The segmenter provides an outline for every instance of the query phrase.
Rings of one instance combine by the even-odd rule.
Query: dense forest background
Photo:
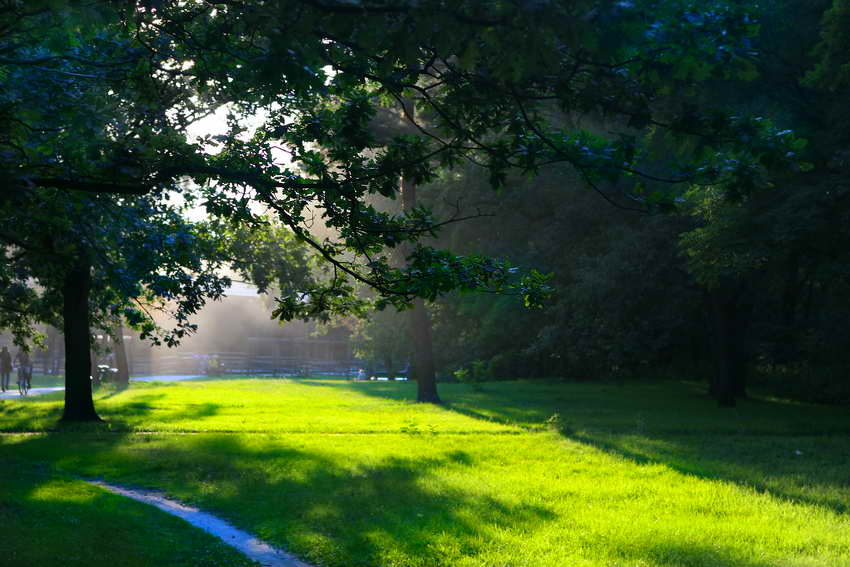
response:
[[[825,403],[850,402],[850,335],[846,321],[850,300],[850,189],[847,185],[848,149],[846,99],[838,85],[826,78],[825,55],[830,55],[838,24],[850,9],[838,2],[777,2],[766,8],[755,44],[764,56],[753,59],[752,80],[706,82],[694,96],[759,116],[772,116],[780,128],[793,130],[808,140],[804,155],[816,166],[752,197],[730,199],[710,189],[682,195],[674,211],[641,210],[640,203],[626,199],[614,183],[592,189],[569,167],[549,167],[536,176],[512,176],[498,193],[492,190],[485,170],[470,164],[419,190],[419,199],[447,218],[454,216],[478,217],[445,226],[436,242],[459,252],[486,254],[549,273],[555,293],[541,309],[528,309],[512,296],[452,294],[431,304],[435,362],[442,378],[473,380],[554,377],[582,380],[669,377],[711,381],[722,371],[733,375],[738,397],[753,383],[777,393]],[[403,332],[405,316],[383,312],[356,332],[360,352],[375,364],[391,369],[409,359],[414,346]],[[658,163],[673,162],[683,149],[664,130],[649,133]],[[590,113],[569,118],[573,126],[604,132],[623,127],[622,119]]]

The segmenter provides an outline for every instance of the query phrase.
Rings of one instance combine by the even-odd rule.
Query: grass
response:
[[[56,474],[47,467],[41,467],[5,455],[0,464],[2,487],[0,491],[0,523],[4,528],[2,565],[65,565],[70,566],[121,565],[142,567],[152,565],[177,567],[186,565],[221,566],[248,566],[252,563],[218,540],[155,508],[124,499],[94,487],[82,481]],[[151,526],[156,526],[156,535],[152,537]]]
[[[524,382],[486,384],[480,393],[459,384],[441,385],[445,407],[413,404],[414,383],[352,383],[330,380],[252,380],[138,384],[126,392],[101,391],[96,404],[109,426],[56,428],[62,394],[0,403],[0,455],[4,462],[16,462],[14,469],[49,474],[57,509],[77,476],[102,477],[113,482],[160,489],[181,500],[196,504],[314,563],[327,566],[619,566],[623,567],[734,566],[850,566],[850,415],[843,409],[764,399],[748,400],[735,409],[717,409],[693,383],[658,383],[625,385]],[[35,513],[31,487],[11,510],[6,526]],[[88,500],[74,505],[97,523],[101,507]],[[146,524],[149,540],[163,546],[159,521]],[[34,531],[31,540],[19,540],[20,549],[37,549],[40,541]],[[0,466],[0,487],[12,472]],[[54,537],[54,552],[70,542]],[[88,565],[110,565],[93,557]],[[0,497],[0,511],[9,511]]]
[[[64,376],[37,374],[32,377],[32,384],[31,382],[32,388],[64,386]],[[16,375],[13,375],[12,379],[13,383],[16,379]]]

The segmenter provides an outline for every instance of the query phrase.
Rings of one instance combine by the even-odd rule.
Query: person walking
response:
[[[2,391],[5,392],[9,387],[10,377],[13,366],[12,365],[12,358],[6,346],[3,346],[0,350],[0,386],[2,387]]]
[[[31,388],[32,372],[32,363],[28,353],[24,350],[20,349],[15,356],[15,360],[18,365],[18,381],[26,380],[27,389]]]

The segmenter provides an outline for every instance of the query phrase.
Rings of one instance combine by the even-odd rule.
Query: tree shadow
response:
[[[709,479],[728,481],[790,501],[828,508],[839,514],[846,514],[850,509],[850,439],[838,437],[727,436],[718,434],[713,436],[648,434],[634,435],[587,431],[580,432],[566,431],[563,436],[641,464],[660,463],[683,474]]]
[[[176,422],[198,420],[215,417],[220,411],[223,405],[215,403],[188,403],[177,406],[172,406],[163,402],[167,400],[167,393],[157,393],[137,394],[122,403],[106,407],[95,405],[99,414],[106,421],[102,423],[65,423],[60,420],[63,410],[60,400],[51,399],[29,400],[19,404],[0,406],[0,431],[9,433],[22,432],[128,432],[134,430],[137,425],[152,418],[156,419],[157,423],[165,425]],[[97,401],[111,397],[115,394],[111,394]]]
[[[474,554],[477,546],[484,546],[490,530],[534,530],[557,517],[548,507],[462,490],[440,480],[440,473],[473,467],[473,457],[458,449],[419,458],[393,457],[353,459],[347,462],[284,438],[243,440],[242,436],[219,434],[183,436],[175,442],[173,435],[100,436],[80,434],[73,449],[54,436],[33,438],[16,443],[15,454],[38,461],[46,456],[63,472],[92,477],[106,477],[110,482],[143,488],[163,490],[173,498],[197,506],[310,561],[322,564],[380,565],[403,556],[428,564],[445,564],[445,560],[433,546],[436,537],[449,548],[463,549],[463,556]]]
[[[685,474],[732,482],[790,500],[826,507],[842,515],[850,510],[850,413],[841,408],[754,397],[740,402],[736,408],[719,408],[699,383],[657,382],[632,384],[544,382],[490,383],[486,392],[473,392],[461,385],[441,389],[445,408],[474,419],[521,427],[531,431],[553,429],[565,437],[640,463],[659,463]],[[403,391],[387,392],[387,388],[358,389],[358,393],[395,399],[410,394]]]
[[[328,453],[328,446],[316,447],[289,437],[206,434],[186,436],[77,434],[73,446],[58,434],[19,440],[10,452],[20,465],[40,467],[39,474],[76,474],[127,486],[164,491],[169,497],[196,506],[315,564],[357,566],[395,564],[442,565],[458,563],[490,550],[493,533],[547,533],[548,523],[560,521],[555,507],[512,500],[509,494],[493,494],[453,486],[442,479],[464,473],[477,463],[465,450],[436,451],[418,458],[353,456],[349,461]],[[748,555],[746,547],[707,543],[699,534],[631,530],[608,530],[602,538],[593,538],[594,554],[614,565],[646,564],[661,567],[732,565],[739,567],[770,567],[773,563]],[[142,527],[150,538],[162,537],[157,524]]]
[[[740,553],[731,552],[718,546],[708,546],[690,542],[653,539],[649,541],[636,542],[632,541],[623,541],[621,545],[617,547],[617,553],[612,559],[626,560],[626,564],[639,561],[658,567],[679,567],[703,565],[718,566],[755,567],[775,567],[776,563],[745,556]]]
[[[56,565],[86,567],[92,565],[112,565],[118,561],[127,567],[201,565],[211,566],[249,565],[253,563],[211,536],[192,528],[154,508],[127,500],[63,475],[58,475],[48,466],[5,456],[0,463],[0,522],[7,530],[3,546],[1,563],[5,566]]]
[[[391,564],[388,551],[420,559],[422,564],[445,564],[447,558],[435,556],[435,539],[468,558],[488,541],[489,530],[536,530],[557,518],[555,510],[545,505],[531,505],[452,486],[442,478],[476,465],[471,455],[463,450],[444,451],[426,458],[378,457],[352,449],[350,459],[329,456],[327,450],[289,436],[206,434],[192,436],[103,434],[104,429],[68,436],[55,434],[23,440],[14,445],[34,462],[48,460],[66,473],[105,477],[112,482],[166,490],[169,495],[216,513],[238,526],[315,562],[342,564],[338,558],[363,558],[359,565]],[[536,431],[556,429],[562,436],[638,463],[659,463],[684,474],[732,482],[790,500],[822,506],[846,515],[850,492],[850,439],[834,433],[847,430],[848,416],[817,407],[770,400],[747,400],[733,411],[721,409],[690,384],[600,385],[553,383],[489,384],[486,392],[471,392],[464,384],[442,388],[446,409],[479,420],[495,421]],[[698,542],[613,540],[602,544],[614,560],[630,565],[650,557],[657,565],[737,565],[745,567],[768,567],[755,559],[736,556],[721,543],[709,547]],[[164,393],[137,395],[126,419],[156,413],[158,421],[213,416],[220,410],[217,404],[184,405],[167,411],[157,405]],[[359,394],[412,403],[416,384],[317,382],[308,385],[350,390]],[[338,435],[338,447],[351,442],[357,435]],[[106,427],[131,427],[114,422]]]

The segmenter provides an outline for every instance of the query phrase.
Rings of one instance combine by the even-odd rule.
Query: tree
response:
[[[707,85],[753,77],[752,42],[758,33],[757,6],[717,0],[696,8],[689,2],[623,2],[600,6],[593,1],[485,2],[459,5],[442,0],[394,3],[296,0],[218,3],[159,0],[124,4],[80,4],[62,13],[51,6],[29,13],[15,4],[2,15],[11,23],[5,32],[7,83],[22,86],[22,69],[44,66],[32,117],[22,110],[22,97],[7,97],[25,123],[8,136],[24,155],[9,156],[4,167],[17,192],[46,187],[95,193],[161,195],[185,175],[201,185],[208,212],[238,222],[252,222],[257,217],[247,203],[261,202],[332,267],[333,276],[304,296],[282,296],[277,313],[284,319],[355,306],[352,281],[373,286],[382,302],[403,308],[454,290],[515,289],[534,305],[546,291],[538,275],[515,279],[508,266],[479,255],[461,256],[415,243],[423,236],[433,236],[442,223],[419,206],[398,215],[383,214],[365,203],[369,195],[397,196],[399,176],[420,185],[465,159],[486,166],[492,186],[503,186],[511,168],[534,175],[553,162],[571,166],[587,186],[621,208],[672,210],[688,187],[710,185],[732,202],[772,186],[800,166],[799,146],[795,134],[699,93]],[[102,143],[94,154],[66,145],[62,169],[16,140],[50,135],[44,116]],[[405,115],[417,132],[379,141],[370,132],[370,122],[380,104],[403,111],[406,98],[416,98],[417,112]],[[195,118],[226,102],[234,112],[229,133],[218,138],[188,143],[181,134]],[[611,130],[600,133],[578,121],[577,128],[560,127],[562,116],[603,115]],[[317,240],[307,226],[315,209],[338,238]],[[265,110],[265,120],[247,140],[237,115]],[[410,246],[406,267],[392,267],[388,249]],[[98,26],[67,25],[90,13],[99,16]],[[671,157],[658,139],[671,136],[679,150]],[[45,94],[79,92],[89,106],[83,111],[79,98]],[[218,144],[218,154],[204,153],[204,145]],[[273,145],[290,154],[285,163]],[[103,128],[112,119],[122,127]]]
[[[116,28],[144,52],[134,76],[143,87],[132,92],[138,106],[154,107],[164,131],[145,134],[152,151],[136,152],[132,157],[138,173],[133,191],[154,191],[178,175],[191,175],[201,182],[218,179],[207,195],[211,212],[250,217],[243,204],[246,185],[254,189],[253,199],[269,204],[286,224],[348,277],[370,283],[401,306],[420,294],[431,297],[467,280],[489,281],[493,265],[476,258],[449,262],[450,256],[425,248],[416,248],[417,263],[438,265],[450,278],[412,286],[409,272],[388,269],[384,257],[374,258],[375,248],[391,247],[431,231],[434,223],[421,213],[397,218],[379,215],[361,203],[368,193],[396,194],[399,174],[419,183],[432,179],[437,168],[468,158],[486,163],[497,186],[510,166],[533,172],[543,163],[566,162],[574,166],[591,186],[622,181],[621,194],[646,206],[662,206],[676,196],[664,187],[707,181],[744,191],[753,174],[745,167],[724,167],[729,163],[760,163],[761,154],[770,150],[776,170],[790,162],[783,144],[759,147],[758,156],[737,134],[770,134],[746,120],[723,118],[682,104],[666,105],[670,89],[751,70],[744,49],[755,28],[750,9],[718,1],[712,10],[693,11],[686,2],[655,6],[648,22],[642,3],[622,3],[603,10],[591,3],[542,2],[532,5],[491,2],[461,9],[442,1],[400,3],[391,7],[379,2],[346,3],[293,1],[269,5],[258,3],[141,2],[124,10]],[[563,112],[602,111],[628,119],[630,128],[650,125],[682,134],[698,130],[714,142],[682,159],[674,175],[656,175],[642,151],[643,141],[625,130],[608,137],[548,128],[547,111],[559,105]],[[230,100],[248,111],[264,105],[268,117],[251,141],[239,140],[237,127],[220,141],[223,150],[214,158],[197,154],[198,147],[167,138],[163,133],[190,122],[202,109]],[[433,124],[427,128],[413,119],[420,135],[395,137],[391,142],[374,145],[367,122],[380,101],[401,107],[406,95],[416,95],[423,115]],[[305,210],[316,202],[334,227],[344,229],[338,242],[316,242],[303,227]],[[267,143],[279,139],[300,169],[277,166]],[[167,101],[149,96],[157,88],[169,93]],[[88,184],[88,191],[132,190],[97,186]],[[351,250],[360,261],[337,261]],[[660,106],[668,123],[653,120]],[[601,104],[596,92],[609,93]]]
[[[91,328],[113,333],[116,319],[124,318],[156,342],[174,344],[195,328],[188,319],[210,298],[221,297],[228,280],[216,274],[226,257],[220,249],[221,237],[185,220],[178,210],[148,197],[118,198],[107,195],[94,196],[51,189],[35,189],[24,198],[0,209],[8,237],[15,242],[4,249],[8,278],[5,296],[10,303],[17,303],[19,319],[11,325],[19,338],[32,334],[32,322],[61,323],[65,340],[66,366],[66,401],[63,419],[71,421],[97,420],[91,396],[90,373]],[[150,313],[155,309],[167,311],[174,317],[174,329],[158,329]],[[26,298],[23,304],[10,295],[16,293]]]
[[[745,106],[762,115],[775,117],[785,136],[792,130],[806,138],[795,142],[793,149],[802,161],[795,171],[743,196],[731,200],[716,187],[692,188],[685,201],[699,224],[682,239],[691,272],[707,289],[712,315],[718,374],[712,389],[723,405],[733,405],[735,397],[746,395],[747,376],[756,360],[767,366],[806,363],[813,343],[831,344],[832,360],[819,363],[834,364],[841,359],[840,337],[824,330],[829,327],[816,306],[823,300],[834,307],[827,312],[835,313],[834,293],[847,288],[842,266],[847,266],[847,192],[842,178],[846,175],[846,111],[842,101],[847,87],[837,66],[839,38],[836,34],[844,25],[845,2],[782,2],[764,6],[758,14],[763,23],[753,45],[759,81],[714,86],[704,94],[733,106]]]
[[[65,11],[50,3],[10,4],[2,6],[4,56],[0,61],[2,125],[0,129],[0,167],[10,184],[0,196],[0,243],[5,261],[1,273],[2,326],[11,329],[19,343],[34,333],[34,324],[41,322],[64,327],[66,376],[64,421],[99,420],[91,397],[91,329],[110,332],[124,319],[154,341],[174,344],[195,328],[188,320],[207,300],[219,297],[228,281],[216,272],[226,258],[225,237],[211,226],[187,223],[178,208],[167,203],[168,180],[153,191],[138,185],[146,157],[187,145],[166,116],[168,92],[151,90],[145,66],[153,61],[128,44],[129,36],[108,5],[80,3]],[[168,311],[174,318],[174,329],[158,329],[149,311],[156,309]],[[194,194],[186,189],[183,199],[191,203]]]
[[[371,376],[375,373],[375,366],[382,365],[388,377],[395,377],[405,364],[411,361],[412,347],[407,327],[410,320],[392,308],[383,310],[371,313],[368,318],[357,319],[353,321],[352,344],[356,356],[367,360],[370,366],[368,370]]]

